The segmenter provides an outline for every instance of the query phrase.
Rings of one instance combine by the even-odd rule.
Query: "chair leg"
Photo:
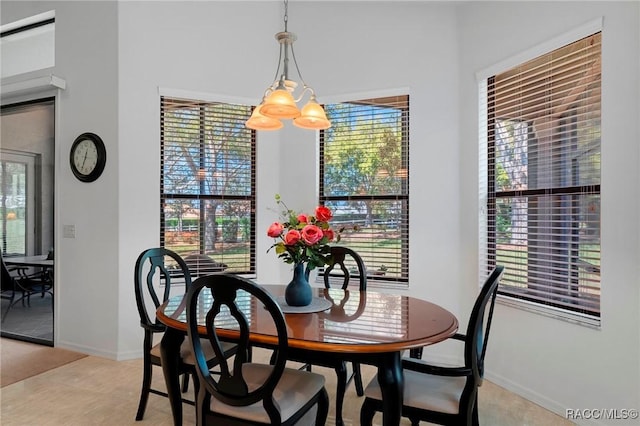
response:
[[[150,360],[149,354],[145,352],[143,364],[143,378],[140,399],[136,416],[136,421],[139,421],[143,419],[144,414],[148,400],[151,385],[152,377],[152,366]]]
[[[359,397],[361,397],[364,395],[364,391],[361,372],[360,364],[354,362],[353,365],[353,373],[354,381],[356,392]]]
[[[2,315],[2,318],[0,322],[4,322],[9,312],[10,306],[11,308],[11,304],[10,302],[6,309]]]
[[[194,391],[194,397],[197,397],[198,392],[200,391],[200,387],[199,378],[196,372],[194,372],[193,371],[192,376]]]
[[[360,416],[360,426],[372,426],[373,418],[376,412],[375,407],[375,402],[367,397],[361,407]]]
[[[195,405],[196,409],[196,422],[197,426],[205,426],[207,423],[207,414],[209,410],[211,397],[208,393],[204,387],[200,389],[199,385],[194,385],[197,389]]]
[[[477,395],[476,394],[475,402],[473,407],[472,414],[471,424],[474,426],[479,426],[479,422],[478,405]]]
[[[347,382],[347,371],[345,362],[341,362],[335,369],[337,377],[337,385],[335,403],[336,401],[336,421],[335,419],[336,426],[342,426],[343,424],[342,411]]]
[[[329,405],[329,398],[326,389],[323,389],[319,397],[317,404],[316,422],[316,426],[325,426],[328,415]]]
[[[410,349],[410,358],[419,359],[421,359],[422,358],[423,348],[421,347],[417,348]]]
[[[190,374],[186,373],[184,375],[183,373],[182,388],[182,393],[186,393],[188,391],[189,381],[189,375]]]
[[[11,307],[13,306],[15,297],[15,292],[12,292],[11,296],[10,297],[8,296],[3,297],[3,299],[8,300],[8,304],[6,309],[2,315],[2,318],[0,322],[4,322],[8,314]]]

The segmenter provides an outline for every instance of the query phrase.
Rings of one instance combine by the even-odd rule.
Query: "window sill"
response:
[[[601,327],[601,319],[578,313],[566,311],[558,308],[542,305],[524,300],[515,299],[504,295],[498,295],[496,302],[499,304],[556,319],[599,330]]]

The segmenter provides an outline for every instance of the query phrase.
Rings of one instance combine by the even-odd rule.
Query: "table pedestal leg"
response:
[[[181,362],[180,353],[180,349],[185,334],[167,327],[160,344],[160,351],[163,373],[164,377],[175,426],[182,426],[182,402],[181,389],[179,381],[179,366]]]
[[[342,415],[343,404],[344,400],[344,396],[346,392],[347,376],[347,371],[345,362],[341,362],[335,369],[337,377],[336,402],[336,417],[335,422],[336,426],[344,426]]]
[[[380,365],[379,363],[377,378],[381,389],[383,405],[383,426],[395,426],[399,425],[401,417],[403,401],[404,379],[402,368],[400,351],[386,355]]]

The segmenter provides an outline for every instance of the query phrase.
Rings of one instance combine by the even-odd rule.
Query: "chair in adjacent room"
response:
[[[10,274],[3,260],[1,260],[1,275],[0,286],[1,284],[0,298],[3,299],[8,300],[8,304],[3,313],[1,322],[3,322],[8,314],[10,309],[14,304],[16,296],[16,291],[17,285],[15,281],[15,277]]]
[[[27,299],[27,305],[30,306],[30,299],[31,295],[39,294],[42,298],[46,294],[51,295],[51,301],[53,305],[52,281],[50,275],[47,271],[36,272],[31,274],[27,273],[27,267],[16,267],[11,269],[16,270],[18,275],[12,275],[5,263],[0,251],[1,271],[1,287],[0,298],[9,301],[3,313],[1,322],[3,323],[11,308],[19,302],[24,306]]]
[[[160,305],[169,299],[173,282],[183,280],[185,292],[191,285],[191,277],[187,264],[176,252],[163,248],[150,248],[142,252],[137,259],[134,272],[134,277],[136,301],[140,318],[140,325],[144,330],[143,353],[143,381],[139,404],[135,420],[142,420],[150,393],[167,396],[166,392],[151,387],[152,383],[153,366],[161,366],[160,349],[158,344],[154,344],[154,336],[159,336],[166,330],[166,326],[158,322],[154,314]],[[195,376],[194,359],[186,338],[180,350],[182,361],[178,369],[183,376],[183,392],[187,391],[189,375]],[[223,356],[232,356],[235,352],[235,345],[225,343]],[[218,360],[210,350],[207,356],[207,362],[212,367],[218,364]],[[184,399],[182,401],[194,405],[193,401]],[[168,268],[166,263],[173,263],[173,268]],[[160,300],[158,290],[162,291]]]
[[[483,285],[474,305],[465,334],[456,334],[451,338],[464,343],[464,366],[449,367],[430,365],[421,360],[409,358],[403,360],[404,384],[404,401],[401,415],[410,419],[412,425],[417,425],[422,421],[446,425],[478,425],[478,388],[482,385],[484,370],[484,362],[489,334],[499,282],[504,270],[504,266],[496,266]],[[382,411],[382,396],[378,381],[374,377],[365,390],[365,400],[361,409],[360,425],[371,425],[376,411]]]
[[[250,424],[291,425],[303,420],[307,425],[314,413],[312,407],[317,407],[315,414],[315,424],[319,426],[325,424],[328,413],[328,395],[325,386],[325,376],[311,372],[287,368],[288,342],[287,326],[281,309],[273,297],[261,287],[246,279],[232,274],[216,274],[197,278],[187,293],[187,320],[189,341],[196,360],[196,369],[200,382],[196,402],[197,425],[216,424]],[[250,335],[251,323],[272,321],[277,335],[277,345],[265,349],[272,351],[269,364],[251,362],[249,356],[251,348]],[[220,375],[212,374],[207,364],[203,345],[210,345],[216,354],[222,355],[221,337],[215,324],[224,323],[226,328],[236,328],[240,331],[237,341],[238,349],[231,366],[226,358],[220,364]],[[206,294],[210,297],[211,305],[206,315],[206,324],[198,324],[198,307],[205,306],[206,301],[198,296]],[[207,339],[201,338],[202,328],[206,328]]]

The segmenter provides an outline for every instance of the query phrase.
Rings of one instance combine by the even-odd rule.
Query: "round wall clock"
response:
[[[71,169],[76,178],[83,182],[94,182],[102,173],[106,163],[106,151],[105,146],[101,138],[97,135],[93,133],[83,133],[75,139],[70,151],[70,163]]]

